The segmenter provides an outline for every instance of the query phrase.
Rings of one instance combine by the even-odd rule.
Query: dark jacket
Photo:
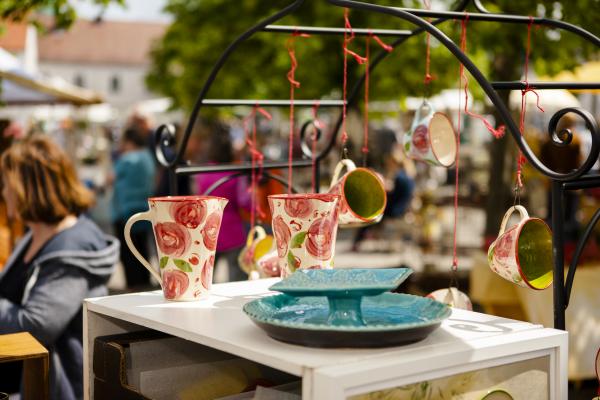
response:
[[[115,238],[106,235],[88,218],[81,216],[74,226],[60,232],[50,239],[29,264],[33,271],[24,283],[25,291],[20,305],[0,297],[0,334],[28,331],[50,351],[50,398],[64,400],[83,398],[82,300],[86,298],[107,295],[106,284],[118,259],[119,251],[119,243]],[[0,286],[2,279],[29,244],[32,236],[29,232],[17,245],[0,276]]]

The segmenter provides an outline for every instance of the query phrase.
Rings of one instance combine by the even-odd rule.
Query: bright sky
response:
[[[162,13],[162,9],[168,0],[125,0],[126,6],[122,7],[115,4],[111,4],[104,13],[104,18],[108,20],[114,20],[166,22],[170,22],[170,15]],[[93,4],[92,0],[71,0],[70,2],[74,5],[80,18],[91,19],[97,17],[102,8]]]

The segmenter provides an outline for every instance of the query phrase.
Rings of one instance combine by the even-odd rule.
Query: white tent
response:
[[[97,104],[103,101],[101,97],[95,92],[75,86],[60,78],[54,77],[50,78],[41,76],[34,76],[26,72],[21,65],[18,59],[0,47],[0,79],[2,80],[0,96],[0,102],[4,105],[26,105],[49,104],[67,104],[82,105]]]

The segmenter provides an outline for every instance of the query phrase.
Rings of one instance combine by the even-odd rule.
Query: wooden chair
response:
[[[45,399],[49,399],[49,355],[47,350],[32,336],[27,332],[20,333],[0,335],[0,363],[4,362],[23,361],[23,388],[24,386],[23,400]]]

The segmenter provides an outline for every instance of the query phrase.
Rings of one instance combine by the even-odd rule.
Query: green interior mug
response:
[[[332,177],[329,193],[341,195],[339,206],[339,214],[338,219],[340,227],[352,227],[371,224],[381,221],[387,200],[387,195],[381,178],[374,172],[366,168],[357,168],[353,161],[347,159],[343,159],[337,164]],[[346,168],[346,173],[341,177],[341,173]]]
[[[547,224],[539,218],[530,218],[525,208],[519,204],[510,208],[506,213],[502,221],[498,237],[490,246],[488,250],[488,260],[490,269],[505,279],[521,286],[539,290],[544,289],[551,285],[553,278],[552,233]],[[516,210],[521,218],[518,224],[506,229],[507,224],[511,216]]]

